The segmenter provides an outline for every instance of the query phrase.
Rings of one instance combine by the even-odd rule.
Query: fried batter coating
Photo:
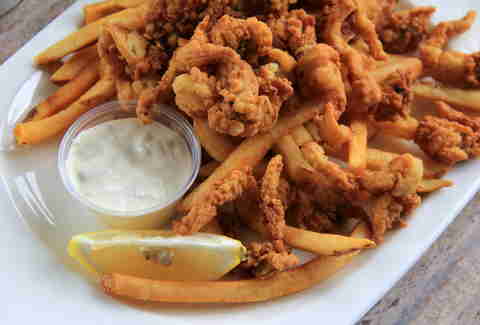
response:
[[[325,44],[318,44],[305,50],[303,55],[298,62],[296,70],[297,77],[301,86],[302,95],[308,98],[321,98],[326,102],[331,103],[335,106],[337,120],[344,111],[347,102],[345,86],[342,79],[340,57],[337,51],[331,47]]]
[[[270,28],[265,23],[260,21],[256,18],[252,17],[245,19],[236,18],[225,15],[216,22],[212,22],[208,17],[199,25],[195,31],[194,39],[222,46],[230,47],[240,54],[242,58],[252,65],[257,66],[259,57],[265,55],[268,49],[272,48],[273,38]]]
[[[273,46],[287,51],[296,57],[298,57],[304,49],[313,46],[317,43],[315,27],[315,17],[308,14],[302,9],[297,10],[293,10],[278,18],[271,18],[266,22],[272,31],[273,35]]]
[[[199,231],[204,226],[209,223],[212,219],[216,217],[218,207],[228,202],[231,202],[240,197],[242,194],[248,187],[255,186],[256,183],[254,178],[251,174],[251,170],[244,171],[240,170],[235,170],[225,179],[217,183],[214,190],[208,195],[204,201],[194,205],[188,214],[173,223],[173,229],[177,234],[184,235],[188,235]]]
[[[292,218],[300,228],[318,232],[326,233],[331,232],[335,230],[335,224],[333,220],[335,220],[335,214],[323,212],[315,206],[315,201],[312,196],[301,190],[297,192],[297,198],[296,203],[291,213],[292,214]]]
[[[315,170],[321,173],[328,183],[335,187],[347,192],[353,191],[356,187],[355,180],[352,174],[346,171],[333,162],[329,161],[322,147],[318,143],[311,141],[301,146],[302,154],[303,152],[305,158]]]
[[[283,160],[281,155],[278,155],[270,160],[262,180],[260,191],[260,206],[263,213],[263,222],[272,241],[276,250],[279,252],[285,251],[285,246],[283,240],[284,236],[285,218],[285,207],[281,199],[279,190],[281,175],[283,168]]]
[[[217,100],[216,83],[216,79],[214,76],[210,76],[196,67],[193,67],[189,73],[182,74],[175,79],[173,85],[173,89],[176,95],[175,99],[177,106],[181,108],[188,116],[202,118],[207,117],[207,110],[215,104]]]
[[[277,272],[282,271],[295,266],[299,264],[299,259],[292,253],[287,251],[277,252],[272,243],[268,242],[258,243],[260,242],[252,242],[247,245],[247,260],[240,265],[240,267],[249,271],[256,277],[263,277],[270,276]]]
[[[334,47],[340,53],[341,59],[346,68],[345,75],[346,79],[349,83],[351,91],[350,95],[352,103],[356,110],[366,110],[370,107],[380,102],[382,95],[380,87],[371,75],[367,72],[368,68],[367,63],[362,54],[348,44],[343,35],[343,23],[350,17],[356,17],[356,28],[368,44],[373,56],[378,59],[383,59],[386,57],[376,34],[374,27],[362,11],[362,6],[359,7],[354,0],[339,0],[329,7],[323,34],[326,43]]]
[[[236,136],[248,137],[271,129],[277,120],[282,102],[293,94],[293,90],[288,79],[276,75],[272,66],[265,67],[260,70],[260,77],[256,76],[251,66],[240,58],[231,48],[193,40],[176,52],[166,75],[175,77],[178,73],[189,73],[174,79],[173,88],[175,92],[177,105],[188,114],[193,113],[197,116],[207,116],[211,128],[219,132]],[[193,68],[203,69],[213,71],[212,78],[204,73],[200,73],[196,70],[192,71]],[[208,85],[203,83],[197,86],[191,85],[195,80],[202,81],[209,80]],[[203,106],[198,103],[191,103],[190,99],[197,99],[204,103],[213,105]],[[192,93],[201,88],[206,91],[198,92],[192,98]],[[212,86],[215,80],[215,87]],[[187,83],[191,87],[186,87]]]
[[[361,206],[369,218],[373,230],[374,240],[378,243],[382,242],[386,231],[396,226],[405,224],[402,217],[409,214],[420,204],[421,200],[416,191],[423,177],[423,162],[409,154],[404,154],[392,160],[388,166],[382,170],[374,171],[364,170],[358,180],[360,188],[356,195],[358,199],[351,202],[355,205]]]
[[[388,78],[382,85],[383,98],[380,104],[374,108],[369,116],[375,120],[373,121],[395,121],[399,119],[406,119],[410,114],[410,106],[413,99],[413,94],[411,90],[411,87],[414,81],[413,76],[409,73],[405,73],[397,71]]]
[[[291,5],[297,3],[297,0],[238,0],[236,7],[247,16],[274,16],[278,17],[283,15],[287,13]]]
[[[474,23],[477,14],[471,10],[463,19],[450,21],[441,23],[436,26],[425,41],[420,44],[420,57],[424,64],[428,74],[437,80],[449,85],[460,87],[476,87],[480,86],[480,52],[469,54],[456,51],[444,50],[444,48],[449,39],[467,31]]]
[[[428,27],[431,17],[436,10],[436,7],[415,7],[415,8],[399,11],[391,14],[386,25],[381,29],[377,29],[384,48],[387,52],[397,54],[403,54],[415,51],[428,33]]]
[[[461,161],[476,157],[480,155],[480,120],[472,118],[452,108],[444,102],[436,102],[435,104],[438,112],[441,117],[427,116],[421,121],[416,134],[415,141],[431,158],[438,161],[449,165],[453,165]]]

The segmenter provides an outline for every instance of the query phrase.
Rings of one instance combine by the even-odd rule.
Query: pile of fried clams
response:
[[[158,103],[174,105],[191,119],[205,152],[200,183],[228,164],[228,158],[241,144],[275,131],[277,123],[284,115],[293,114],[307,104],[317,106],[317,113],[305,123],[290,130],[269,148],[251,153],[261,155],[210,183],[208,193],[179,206],[185,215],[173,224],[174,231],[183,235],[194,233],[211,223],[219,223],[224,233],[241,239],[243,224],[261,232],[263,239],[248,243],[248,259],[240,265],[241,272],[254,276],[266,276],[292,267],[299,263],[285,239],[284,231],[287,224],[316,232],[346,234],[351,220],[364,220],[370,225],[373,239],[378,245],[388,230],[406,225],[405,218],[420,205],[423,195],[449,185],[441,176],[456,164],[480,155],[480,121],[444,100],[431,97],[425,110],[414,104],[415,87],[451,87],[465,91],[480,87],[480,54],[466,54],[445,49],[450,39],[468,30],[475,20],[475,12],[470,12],[462,19],[433,25],[430,20],[435,11],[432,6],[398,10],[396,0],[155,0],[150,3],[142,29],[130,30],[111,23],[105,26],[98,42],[99,55],[114,76],[119,100],[138,100],[137,116],[146,123],[150,122],[153,107]],[[374,145],[379,139],[391,146],[380,148]]]

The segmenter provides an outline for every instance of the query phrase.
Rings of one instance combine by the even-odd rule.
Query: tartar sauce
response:
[[[141,124],[136,118],[128,118],[109,121],[83,131],[74,139],[68,155],[66,165],[68,174],[76,191],[87,200],[99,207],[121,212],[136,211],[151,208],[155,206],[168,203],[187,182],[192,172],[193,164],[189,148],[184,138],[175,131],[157,122],[146,125]]]

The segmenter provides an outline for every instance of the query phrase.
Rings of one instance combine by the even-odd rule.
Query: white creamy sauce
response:
[[[156,122],[146,125],[141,124],[136,118],[128,118],[106,122],[81,132],[74,140],[69,153],[66,165],[68,173],[76,190],[89,201],[97,206],[107,209],[125,212],[150,208],[157,205],[168,203],[187,182],[191,174],[193,166],[191,154],[187,144],[183,137],[173,130]]]

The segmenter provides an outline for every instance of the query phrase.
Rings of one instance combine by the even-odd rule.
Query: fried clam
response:
[[[273,34],[273,47],[288,51],[292,55],[298,58],[304,49],[315,45],[317,42],[315,27],[315,17],[308,14],[302,9],[297,10],[293,10],[280,17],[273,17],[267,20],[267,23]]]
[[[480,121],[454,109],[444,102],[434,102],[439,116],[425,116],[421,121],[415,136],[415,141],[425,153],[427,153],[432,159],[451,166],[461,161],[476,157],[480,155]]]
[[[464,18],[440,23],[433,29],[426,40],[421,43],[420,48],[420,55],[428,75],[439,81],[452,86],[463,88],[480,87],[480,81],[479,69],[480,60],[480,52],[469,54],[451,50],[443,50],[447,43],[451,38],[468,31],[475,21],[476,15],[475,11],[470,11]]]
[[[213,220],[216,216],[219,207],[228,202],[231,202],[240,197],[248,187],[256,186],[255,178],[251,174],[251,170],[234,170],[225,178],[215,184],[212,192],[210,192],[204,200],[193,206],[189,213],[173,223],[173,229],[177,234],[184,235],[192,234],[199,231],[203,227]]]
[[[430,20],[437,8],[427,6],[425,7],[416,7],[391,13],[388,17],[386,25],[381,28],[377,29],[384,48],[387,52],[397,54],[403,54],[415,51],[428,34],[428,29],[430,22]]]
[[[373,231],[373,238],[377,243],[381,243],[387,230],[400,226],[405,226],[404,217],[410,214],[414,209],[420,205],[421,199],[417,192],[423,177],[423,162],[409,154],[404,154],[395,158],[385,167],[379,170],[373,171],[366,169],[359,175],[358,180],[359,187],[352,199],[353,204],[362,208],[367,215]]]
[[[369,66],[373,62],[369,58],[351,46],[344,37],[343,29],[344,23],[350,17],[354,17],[354,26],[355,30],[365,41],[368,45],[371,54],[374,59],[381,60],[385,59],[386,55],[375,31],[375,27],[366,15],[365,10],[361,2],[352,0],[341,0],[330,4],[326,9],[326,17],[325,28],[322,32],[324,41],[333,47],[339,52],[344,68],[344,79],[349,85],[349,100],[356,111],[364,111],[377,104],[381,101],[382,94],[380,86],[368,72]]]
[[[246,62],[240,59],[239,55],[230,48],[196,41],[192,41],[180,49],[173,60],[174,62],[175,75],[180,74],[174,79],[173,86],[177,105],[189,115],[199,117],[208,117],[210,127],[221,133],[237,136],[247,137],[270,130],[276,122],[283,97],[289,97],[293,92],[288,80],[277,76],[274,71],[264,71],[260,81],[250,65]],[[266,89],[269,97],[259,92]],[[207,70],[214,71],[210,75]],[[277,84],[282,89],[276,89]]]
[[[161,0],[152,0],[144,17],[144,36],[149,42],[154,44],[165,59],[161,61],[162,65],[160,70],[156,75],[155,80],[142,89],[137,106],[137,116],[143,121],[147,123],[152,120],[151,114],[151,110],[154,104],[159,102],[168,103],[172,102],[172,96],[171,87],[175,74],[168,74],[169,63],[174,56],[175,50],[182,45],[185,45],[192,36],[198,24],[206,17],[212,20],[215,20],[222,16],[231,12],[231,0],[214,0],[210,1],[198,0],[177,0],[173,1]],[[137,83],[137,88],[145,85]]]
[[[156,46],[147,42],[147,40],[135,30],[128,30],[116,25],[105,25],[99,39],[97,48],[100,56],[111,67],[115,81],[118,99],[123,102],[134,100],[138,98],[144,89],[154,87],[157,81],[159,72],[166,59]]]
[[[212,21],[208,16],[198,26],[192,39],[198,40],[204,42],[232,48],[246,61],[253,66],[258,66],[260,57],[266,55],[268,50],[273,46],[272,33],[270,29],[265,23],[260,21],[256,17],[251,17],[244,19],[232,17],[228,15],[225,15],[216,21]]]

